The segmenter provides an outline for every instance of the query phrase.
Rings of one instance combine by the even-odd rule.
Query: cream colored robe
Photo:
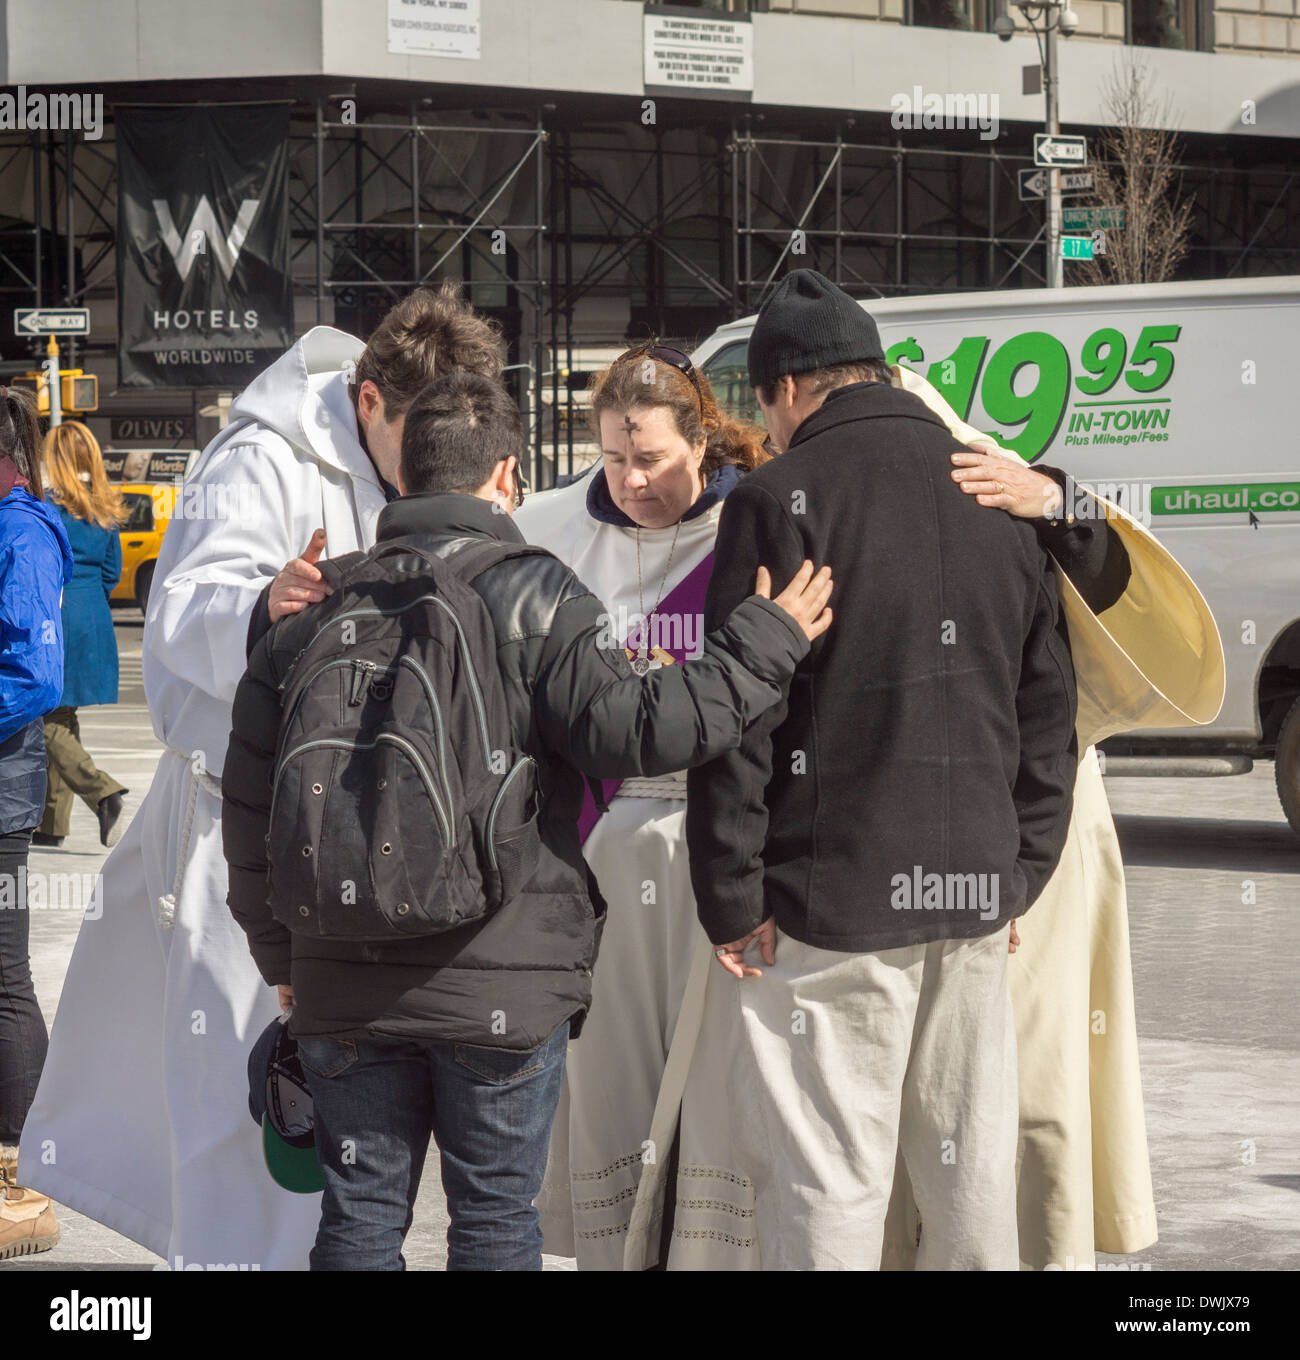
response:
[[[1098,502],[1128,550],[1132,571],[1124,596],[1098,617],[1062,573],[1058,573],[1077,674],[1080,761],[1072,820],[1060,865],[1031,912],[1019,925],[1021,944],[1009,968],[1018,1039],[1021,1114],[1018,1156],[1018,1210],[1023,1266],[1086,1269],[1095,1263],[1094,1251],[1134,1252],[1156,1241],[1156,1218],[1148,1161],[1136,1035],[1123,867],[1094,745],[1108,735],[1132,729],[1204,724],[1216,717],[1223,698],[1224,662],[1216,624],[1201,594],[1169,553],[1136,521],[1108,502]],[[670,1269],[761,1269],[762,1247],[753,1234],[753,1197],[761,1188],[762,1168],[738,1168],[730,1154],[730,1049],[738,1040],[733,979],[716,966],[701,934],[649,1136],[665,1148],[680,1124],[681,1148]],[[643,1170],[625,1252],[625,1269],[643,1269],[657,1260],[666,1178],[663,1165]],[[914,1254],[917,1224],[905,1173],[899,1176],[882,1265],[907,1269]],[[962,442],[983,443],[1013,459],[986,435],[961,421],[924,378],[896,367],[896,383],[920,396]]]
[[[1071,826],[1059,866],[1032,911],[1018,925],[1021,943],[1009,970],[1019,1046],[1020,1118],[1018,1201],[1022,1266],[1085,1269],[1095,1266],[1095,1251],[1131,1254],[1157,1239],[1140,1082],[1123,865],[1094,744],[1119,731],[1209,723],[1217,716],[1224,693],[1224,661],[1217,627],[1203,597],[1174,560],[1142,526],[1108,502],[1097,501],[1128,550],[1133,575],[1122,598],[1097,617],[1061,572],[1059,585],[1071,635],[1079,695],[1078,736],[1081,756]],[[887,1260],[905,1266],[916,1234],[911,1196],[898,1186]],[[916,391],[965,443],[993,442],[953,417],[936,392],[907,369],[898,369],[904,387]]]

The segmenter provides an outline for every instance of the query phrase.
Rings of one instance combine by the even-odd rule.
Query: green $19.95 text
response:
[[[1031,463],[1038,459],[1059,431],[1071,396],[1072,361],[1063,342],[1045,331],[1027,331],[1008,338],[989,356],[989,337],[965,337],[947,358],[931,361],[925,375],[963,420],[969,419],[977,386],[984,412],[1003,429],[992,432],[999,442]],[[1083,343],[1073,384],[1078,393],[1093,399],[1114,391],[1123,377],[1120,393],[1138,403],[1166,385],[1173,374],[1175,358],[1170,346],[1178,340],[1182,327],[1167,324],[1144,326],[1130,352],[1124,333],[1110,326],[1095,330]],[[926,360],[923,349],[913,336],[889,347],[887,361],[917,367]],[[1037,371],[1031,387],[1022,394],[1016,391],[1018,374],[1028,367]],[[1021,426],[1014,435],[1006,431]]]

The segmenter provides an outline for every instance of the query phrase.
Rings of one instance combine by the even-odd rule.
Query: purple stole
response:
[[[651,612],[649,619],[661,613],[667,615],[703,615],[705,598],[715,556],[711,551]],[[602,814],[590,786],[591,782],[599,782],[605,805],[615,796],[622,780],[604,780],[600,781],[584,781],[584,801],[578,820],[580,841],[584,844]],[[641,627],[649,628],[648,619],[646,624],[633,630],[625,641],[625,649],[635,650],[641,639]],[[673,663],[680,664],[689,659],[685,650],[660,647],[659,651],[668,651]],[[686,640],[679,634],[680,641]]]

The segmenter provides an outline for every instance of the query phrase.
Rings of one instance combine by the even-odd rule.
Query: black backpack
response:
[[[514,746],[491,616],[470,582],[481,572],[511,557],[541,553],[539,548],[474,539],[445,560],[403,544],[383,545],[350,564],[320,564],[334,592],[311,611],[315,630],[285,676],[268,835],[270,903],[275,918],[297,934],[339,940],[374,941],[441,933],[487,916],[515,896],[530,879],[538,859],[537,763]]]

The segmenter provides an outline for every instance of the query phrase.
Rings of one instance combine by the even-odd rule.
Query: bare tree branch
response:
[[[1181,178],[1177,169],[1179,147],[1177,134],[1171,130],[1171,99],[1154,97],[1149,68],[1131,48],[1117,59],[1116,66],[1103,87],[1103,104],[1112,125],[1101,136],[1092,171],[1095,183],[1090,205],[1123,208],[1124,228],[1105,230],[1105,253],[1077,266],[1073,280],[1081,284],[1156,283],[1170,278],[1187,253],[1193,202],[1181,197]]]

